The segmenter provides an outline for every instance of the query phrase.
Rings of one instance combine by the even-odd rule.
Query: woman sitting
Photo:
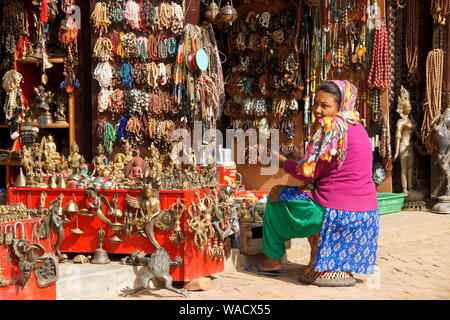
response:
[[[285,252],[285,241],[294,238],[308,237],[311,248],[311,259],[300,277],[300,282],[322,286],[352,286],[356,282],[351,273],[373,273],[376,259],[379,224],[379,214],[376,190],[372,177],[372,154],[370,141],[365,129],[359,122],[359,115],[355,109],[357,90],[349,81],[325,81],[318,89],[312,110],[316,120],[312,135],[307,146],[307,153],[302,157],[296,152],[291,152],[287,157],[277,154],[285,171],[300,180],[300,186],[274,186],[269,196],[264,217],[262,250],[267,257],[262,263],[247,266],[247,271],[267,275],[279,275],[282,267],[281,259]]]

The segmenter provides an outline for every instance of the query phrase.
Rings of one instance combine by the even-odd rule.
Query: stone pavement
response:
[[[190,292],[190,298],[185,298],[164,289],[155,288],[143,290],[132,296],[122,297],[117,294],[99,297],[95,299],[158,300],[162,299],[171,300],[187,300],[191,299],[202,300],[245,300],[252,299],[256,300],[325,299],[427,299],[450,299],[450,229],[447,224],[450,220],[450,216],[436,215],[423,212],[415,213],[403,213],[382,216],[380,227],[380,237],[376,272],[372,275],[354,275],[358,282],[354,287],[342,288],[324,288],[303,284],[298,281],[299,273],[309,260],[307,255],[288,253],[281,276],[277,277],[268,277],[252,274],[245,271],[242,265],[232,268],[226,268],[225,271],[211,276],[212,282],[212,289],[205,291]],[[306,251],[305,243],[300,245],[301,251],[294,241],[292,252]],[[431,221],[438,221],[442,228],[431,227]],[[418,222],[422,217],[424,220],[419,226]],[[412,221],[408,225],[405,221]]]

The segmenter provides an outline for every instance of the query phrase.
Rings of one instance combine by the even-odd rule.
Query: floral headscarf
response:
[[[359,113],[355,110],[356,104],[357,90],[355,86],[348,81],[334,80],[330,80],[339,87],[341,94],[341,103],[339,107],[337,115],[333,117],[325,117],[318,119],[313,133],[307,145],[307,152],[299,163],[303,175],[307,177],[314,177],[316,163],[321,159],[331,162],[333,156],[336,156],[338,168],[341,167],[346,157],[347,143],[348,123],[355,124],[359,123]]]

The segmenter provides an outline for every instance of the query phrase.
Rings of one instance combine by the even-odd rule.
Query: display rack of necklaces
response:
[[[230,117],[232,129],[255,130],[260,140],[266,138],[271,142],[271,137],[270,129],[279,129],[279,139],[282,151],[287,151],[295,146],[299,148],[302,142],[302,128],[300,124],[302,120],[299,103],[301,102],[304,83],[301,60],[293,45],[296,26],[298,2],[291,1],[264,3],[259,2],[247,3],[236,6],[238,17],[228,32],[228,54],[226,84],[227,100],[224,114]],[[246,163],[257,164],[251,154],[251,149],[247,148]]]
[[[92,101],[95,136],[94,145],[103,144],[107,152],[113,154],[119,151],[122,139],[129,139],[130,143],[141,150],[141,156],[147,155],[149,146],[153,142],[160,148],[168,147],[173,130],[179,126],[179,120],[183,106],[172,98],[173,82],[173,73],[177,50],[184,24],[183,8],[176,2],[140,0],[91,1],[91,44],[93,55],[92,85],[93,91]]]

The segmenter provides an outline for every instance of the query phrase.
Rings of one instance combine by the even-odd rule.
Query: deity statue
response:
[[[54,114],[55,122],[56,123],[67,123],[66,114],[67,98],[64,96],[66,95],[59,95],[56,100],[55,102],[56,104],[56,110]]]
[[[92,161],[92,164],[94,168],[91,175],[93,176],[100,177],[107,177],[110,175],[110,171],[108,167],[108,160],[106,156],[104,154],[104,148],[102,144],[99,144],[96,149],[97,150],[97,154]]]
[[[121,150],[122,152],[116,154],[114,158],[113,162],[119,162],[119,161],[123,163],[125,167],[128,162],[133,158],[133,150],[131,146],[128,141],[129,140],[124,140],[122,146]]]
[[[137,151],[133,151],[133,157],[128,163],[125,170],[125,175],[128,179],[132,180],[136,180],[144,177],[148,168],[144,160],[139,156]]]
[[[442,196],[438,197],[439,202],[432,208],[431,212],[444,213],[450,213],[450,103],[448,103],[448,106],[442,114],[439,122],[434,128],[434,139],[439,149],[437,156],[439,164],[447,179],[447,183],[446,194]],[[450,95],[449,98],[450,101]]]
[[[49,160],[49,161],[56,162],[60,161],[61,156],[60,155],[57,151],[57,147],[55,142],[54,141],[54,137],[51,135],[46,136],[48,137],[43,137],[41,143],[43,145],[43,149],[45,158]]]
[[[146,175],[145,174],[146,179],[150,178],[152,182],[156,184],[160,188],[162,184],[163,168],[163,162],[159,151],[155,146],[153,143],[149,146],[150,157],[145,159],[149,166],[149,170],[147,170]]]
[[[23,164],[26,171],[27,186],[33,186],[33,184],[35,180],[36,175],[35,170],[35,162],[33,159],[30,148],[29,148],[25,146],[23,147],[22,160]]]
[[[401,171],[401,180],[403,193],[408,194],[409,191],[412,190],[413,178],[414,158],[413,145],[411,141],[412,133],[416,127],[416,123],[412,117],[409,117],[411,110],[410,96],[408,91],[402,86],[401,90],[401,94],[398,98],[398,106],[397,111],[401,118],[397,121],[395,139],[395,152],[393,160],[400,159]]]
[[[160,207],[159,194],[152,189],[151,185],[145,184],[144,186],[143,195],[136,197],[129,196],[127,193],[126,200],[128,205],[133,208],[138,209],[134,218],[131,224],[135,226],[140,234],[145,234],[156,247],[158,246],[155,238],[153,232],[153,226],[147,227],[149,223],[153,221],[154,225],[154,218],[161,212]]]
[[[82,167],[84,166],[85,160],[83,156],[79,153],[79,148],[75,140],[71,147],[71,152],[67,159],[68,161],[68,165],[73,174],[77,174]]]
[[[407,196],[404,203],[402,209],[407,210],[420,210],[426,207],[423,200],[424,196],[420,191],[413,190],[414,151],[413,150],[413,144],[411,140],[413,131],[416,129],[416,123],[414,119],[409,116],[411,112],[410,93],[402,86],[400,95],[398,98],[398,104],[397,111],[401,118],[397,121],[397,125],[395,137],[395,142],[396,146],[393,161],[399,158],[401,167],[401,181],[403,193],[408,195]]]

